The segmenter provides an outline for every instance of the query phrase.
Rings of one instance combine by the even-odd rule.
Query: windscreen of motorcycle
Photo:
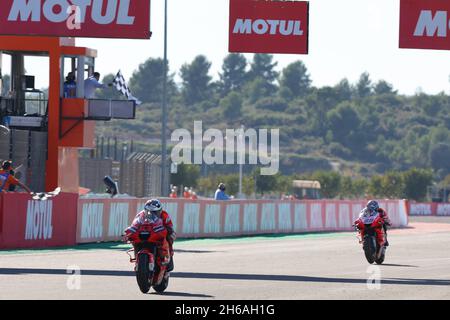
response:
[[[371,212],[368,211],[364,212],[360,217],[360,218],[364,225],[365,224],[372,224],[379,215],[379,213],[377,212]]]

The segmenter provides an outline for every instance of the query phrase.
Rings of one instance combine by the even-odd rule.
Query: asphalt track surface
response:
[[[450,299],[450,218],[412,218],[409,228],[389,231],[390,244],[385,262],[382,266],[368,265],[354,233],[315,234],[242,238],[215,240],[203,240],[181,241],[176,244],[175,269],[171,275],[170,284],[166,292],[161,295],[151,290],[149,294],[143,294],[139,291],[132,267],[125,252],[127,245],[108,244],[85,246],[62,250],[38,251],[0,251],[0,299],[75,299],[214,300],[270,300],[337,299]],[[68,268],[76,266],[81,270],[81,277],[68,274]]]

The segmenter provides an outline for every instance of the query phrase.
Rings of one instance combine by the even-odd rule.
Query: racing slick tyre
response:
[[[151,287],[150,281],[151,277],[151,272],[149,269],[149,258],[147,254],[142,254],[140,255],[139,256],[139,260],[136,272],[136,276],[138,285],[142,293],[148,293]]]
[[[369,236],[364,239],[363,247],[365,255],[366,258],[369,264],[373,264],[375,262],[376,256],[375,258],[376,253],[376,249],[375,238],[371,236]]]
[[[158,293],[163,293],[167,288],[169,284],[169,277],[166,273],[161,283],[161,284],[153,286],[153,289]]]

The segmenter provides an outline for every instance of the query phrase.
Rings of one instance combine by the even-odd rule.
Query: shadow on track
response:
[[[419,266],[414,265],[410,265],[394,264],[390,264],[382,263],[384,264],[378,266],[383,267],[383,266],[392,267],[405,267],[414,268],[418,268]]]
[[[170,277],[175,278],[202,279],[233,280],[254,281],[276,281],[299,282],[337,283],[363,284],[367,284],[367,279],[361,278],[343,278],[321,277],[290,275],[274,275],[252,274],[198,273],[200,272],[172,272]],[[381,284],[394,285],[438,286],[450,286],[450,279],[424,279],[390,278],[381,280]],[[67,270],[61,269],[44,269],[22,268],[0,268],[0,275],[40,274],[61,275],[68,275]],[[108,270],[81,270],[81,275],[96,276],[110,276],[133,277],[136,274],[132,271]]]
[[[214,298],[214,296],[203,294],[195,294],[179,292],[174,292],[166,291],[162,293],[159,293],[153,292],[147,294],[151,295],[166,296],[175,297],[182,297],[201,298]]]

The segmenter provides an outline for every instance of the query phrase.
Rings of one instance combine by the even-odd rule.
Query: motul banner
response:
[[[0,0],[0,35],[28,35],[74,37],[121,38],[138,39],[150,39],[150,0]]]
[[[76,236],[76,229],[77,207],[78,195],[74,194],[62,193],[51,199],[44,201],[32,200],[30,196],[26,193],[0,193],[0,249],[23,248],[36,248],[75,245]]]
[[[170,214],[178,238],[217,237],[252,235],[275,233],[287,233],[337,231],[353,231],[352,224],[358,217],[366,201],[309,200],[305,201],[242,200],[226,201],[174,199],[161,199],[164,209]],[[77,243],[85,243],[103,241],[114,241],[121,240],[123,232],[131,223],[137,214],[144,206],[146,199],[127,198],[119,199],[110,199],[80,198],[78,204]],[[405,227],[408,223],[407,209],[405,201],[401,200],[380,201],[380,206],[386,209],[394,227]]]
[[[401,0],[400,5],[400,40],[399,44],[400,48],[435,49],[450,50],[450,27],[449,23],[450,15],[450,1],[442,0]]]
[[[267,53],[308,54],[308,24],[309,2],[305,1],[278,1],[256,0],[230,0],[229,52]]]

